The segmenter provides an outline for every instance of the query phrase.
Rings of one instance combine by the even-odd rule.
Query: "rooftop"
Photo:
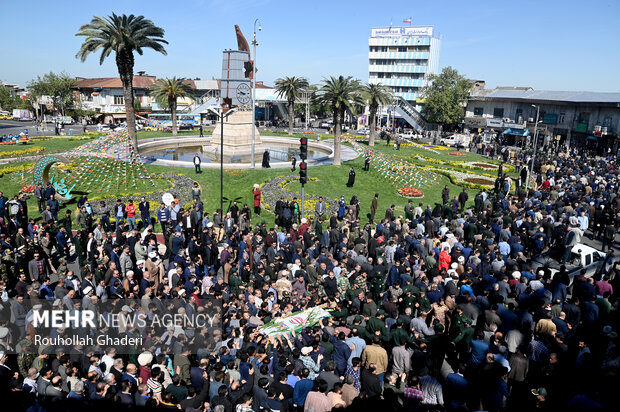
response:
[[[529,88],[515,87],[511,88],[505,87],[490,90],[486,89],[478,90],[474,90],[471,94],[471,98],[496,99],[513,99],[526,100],[549,101],[579,103],[620,103],[620,92],[598,92],[576,91],[557,91],[535,90]]]

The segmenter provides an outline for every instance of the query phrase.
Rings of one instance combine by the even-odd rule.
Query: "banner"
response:
[[[317,307],[313,307],[303,311],[297,312],[284,317],[278,318],[266,324],[259,329],[259,332],[271,337],[275,337],[284,333],[288,334],[292,331],[299,333],[304,327],[313,326],[320,320],[331,316],[327,310]]]

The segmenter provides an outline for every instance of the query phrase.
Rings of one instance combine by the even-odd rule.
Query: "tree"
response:
[[[100,65],[114,51],[118,71],[123,87],[128,133],[137,151],[137,138],[136,134],[133,86],[134,51],[142,56],[144,48],[151,48],[165,55],[166,51],[162,44],[169,44],[163,37],[165,31],[143,16],[125,15],[117,15],[113,13],[107,17],[94,16],[90,23],[82,26],[76,36],[82,36],[86,37],[80,49],[76,55],[83,63],[91,53],[101,50]]]
[[[275,82],[276,93],[281,97],[285,97],[287,99],[289,116],[289,135],[293,135],[293,128],[295,116],[295,112],[294,107],[295,101],[303,90],[308,88],[309,84],[307,78],[293,77],[278,78]]]
[[[320,102],[330,105],[333,113],[334,127],[334,165],[341,165],[340,155],[341,147],[341,133],[345,112],[352,109],[357,105],[363,104],[363,99],[361,86],[359,80],[355,80],[350,76],[346,77],[342,76],[336,77],[332,76],[328,79],[324,78],[322,86],[317,93],[317,97]]]
[[[30,105],[29,100],[24,100],[17,96],[14,89],[6,86],[0,83],[0,107],[2,110],[11,111],[14,109],[29,109]]]
[[[177,135],[177,117],[176,113],[177,107],[177,98],[192,97],[192,90],[190,86],[184,78],[179,78],[173,77],[172,79],[168,78],[161,79],[152,85],[150,93],[158,102],[166,101],[171,112],[172,130],[172,135]]]
[[[50,72],[42,76],[38,76],[36,80],[32,80],[28,86],[31,97],[35,102],[40,96],[49,96],[52,100],[55,109],[61,112],[64,117],[65,109],[73,107],[73,93],[72,88],[75,84],[75,79],[65,72],[57,73]]]
[[[392,94],[389,88],[388,88],[383,85],[370,83],[364,87],[364,92],[369,108],[369,124],[370,128],[369,139],[369,146],[374,146],[376,135],[376,131],[377,123],[376,118],[379,105],[384,105],[390,102],[392,98]]]
[[[465,107],[469,92],[471,88],[471,83],[456,70],[451,67],[447,67],[442,70],[441,75],[429,75],[429,84],[423,89],[422,94],[426,100],[422,112],[426,119],[431,122],[440,123],[444,125],[453,125],[458,123],[463,119],[465,111]]]

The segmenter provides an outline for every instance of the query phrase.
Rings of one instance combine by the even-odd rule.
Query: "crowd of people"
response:
[[[582,411],[613,410],[620,363],[618,340],[618,269],[614,251],[620,213],[619,179],[616,158],[592,159],[573,155],[540,160],[533,166],[539,183],[515,196],[510,185],[497,184],[494,191],[481,191],[472,199],[443,187],[441,205],[406,204],[401,216],[391,204],[382,217],[378,195],[371,204],[371,222],[361,216],[359,201],[341,202],[333,216],[320,198],[312,220],[300,216],[296,200],[282,199],[276,207],[276,225],[249,224],[250,208],[208,214],[203,207],[200,190],[193,192],[193,207],[185,212],[172,202],[173,217],[163,203],[156,216],[163,232],[157,235],[150,215],[139,215],[146,205],[109,205],[108,221],[103,222],[84,197],[77,212],[37,220],[20,196],[11,201],[0,192],[0,250],[2,257],[0,344],[0,389],[25,407],[70,408],[119,406],[225,412],[365,410],[369,409],[441,411],[560,410]],[[130,317],[158,309],[172,313],[196,313],[206,302],[219,313],[220,326],[192,330],[123,328],[115,336],[147,337],[129,349],[112,345],[36,345],[33,313],[46,307],[107,312],[113,306]],[[330,317],[277,336],[261,334],[262,325],[317,305],[330,311]],[[594,273],[574,268],[572,248],[586,239],[605,239],[604,259]],[[46,332],[56,337],[75,333],[74,329],[57,327]],[[115,221],[116,232],[102,229]],[[246,194],[256,199],[256,186]]]

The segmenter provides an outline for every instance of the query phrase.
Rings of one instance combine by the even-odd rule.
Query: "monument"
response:
[[[235,107],[235,112],[224,119],[223,134],[224,157],[229,159],[235,156],[251,153],[252,147],[252,127],[255,127],[255,153],[260,153],[264,150],[258,129],[252,122],[252,93],[253,69],[254,64],[251,58],[248,44],[239,27],[235,25],[238,46],[238,50],[223,50],[221,86],[221,109],[223,113]],[[219,124],[215,127],[212,137],[212,146],[204,147],[203,150],[218,152],[221,135],[221,128]]]

